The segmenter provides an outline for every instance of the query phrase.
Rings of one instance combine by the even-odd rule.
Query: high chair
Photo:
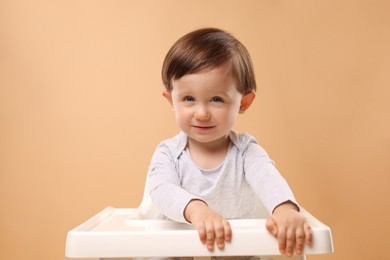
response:
[[[261,203],[257,202],[257,219],[236,219],[230,220],[233,236],[231,242],[227,243],[223,250],[216,248],[211,253],[199,239],[197,231],[190,224],[180,223],[168,220],[156,220],[157,212],[148,193],[148,179],[147,177],[143,198],[138,208],[116,208],[108,207],[103,210],[79,226],[69,231],[67,235],[65,255],[70,258],[96,258],[108,260],[117,258],[126,259],[153,257],[193,257],[197,260],[206,260],[213,256],[258,256],[262,260],[288,260],[304,260],[306,255],[287,257],[280,254],[277,241],[265,228],[266,219],[268,215],[267,211]],[[301,207],[302,212],[311,224],[313,235],[312,245],[305,246],[304,254],[326,254],[333,253],[333,242],[330,228],[319,221]]]

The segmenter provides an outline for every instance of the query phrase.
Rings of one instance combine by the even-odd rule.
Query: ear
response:
[[[243,96],[241,101],[239,113],[244,113],[250,106],[255,98],[256,95],[254,91],[252,91]]]
[[[172,96],[170,92],[166,91],[165,90],[162,94],[168,101],[169,102],[172,107],[173,105]]]

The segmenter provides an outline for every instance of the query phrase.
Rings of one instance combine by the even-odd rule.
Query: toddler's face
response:
[[[193,74],[186,75],[172,82],[173,89],[171,93],[164,92],[164,96],[169,100],[173,107],[175,112],[177,122],[182,131],[186,133],[191,140],[202,143],[209,143],[226,138],[228,133],[231,129],[240,110],[240,106],[243,95],[237,89],[236,82],[231,74],[229,66],[224,66],[210,70]]]

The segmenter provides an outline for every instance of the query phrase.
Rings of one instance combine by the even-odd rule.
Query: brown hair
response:
[[[230,63],[233,75],[237,82],[238,91],[244,95],[250,92],[256,90],[256,84],[252,62],[249,53],[243,44],[230,34],[222,30],[214,28],[203,28],[189,33],[178,39],[169,50],[165,58],[162,68],[162,77],[163,83],[168,91],[172,91],[172,81],[180,78],[187,74],[191,74],[215,68]]]

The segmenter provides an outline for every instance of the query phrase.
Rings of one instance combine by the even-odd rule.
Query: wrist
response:
[[[274,208],[273,213],[275,213],[282,210],[293,210],[299,212],[299,207],[294,203],[290,201],[285,201],[287,202],[284,202],[278,205]]]
[[[187,205],[184,210],[184,214],[183,212],[184,217],[187,222],[192,223],[192,216],[194,212],[199,212],[199,210],[203,207],[207,207],[207,204],[203,201],[199,199],[192,199]]]

